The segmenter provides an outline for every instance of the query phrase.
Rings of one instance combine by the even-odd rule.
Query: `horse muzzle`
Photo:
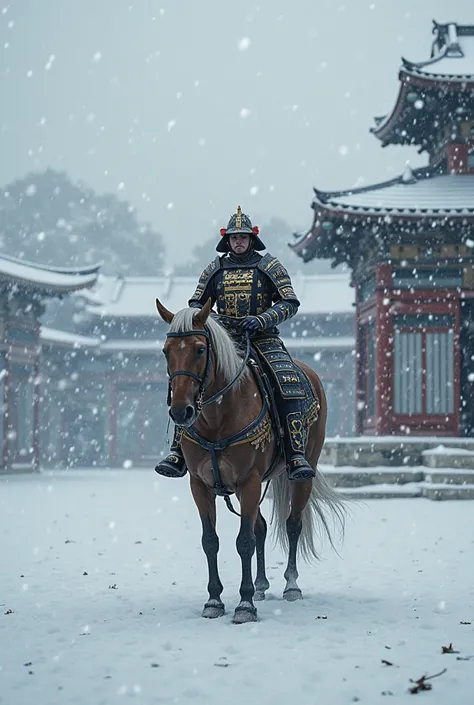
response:
[[[192,425],[196,419],[197,413],[195,406],[191,404],[185,404],[187,405],[177,406],[172,405],[169,412],[172,419],[177,426],[188,427]]]

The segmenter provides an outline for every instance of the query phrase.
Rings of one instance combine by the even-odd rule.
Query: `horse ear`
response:
[[[205,305],[194,315],[193,320],[194,324],[196,324],[204,326],[209,316],[212,306],[212,299],[209,297]]]
[[[162,305],[158,298],[156,298],[156,307],[158,312],[161,317],[166,323],[171,324],[172,321],[174,317],[174,314],[172,313]]]

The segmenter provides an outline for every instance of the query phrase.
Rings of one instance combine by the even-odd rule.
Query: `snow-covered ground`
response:
[[[393,703],[411,702],[410,680],[448,670],[432,681],[433,691],[418,694],[432,705],[473,703],[474,660],[458,660],[474,655],[474,523],[472,502],[431,502],[421,499],[370,500],[354,507],[339,558],[325,546],[319,566],[300,566],[300,583],[306,599],[295,604],[282,601],[284,555],[270,543],[266,556],[271,587],[265,603],[258,603],[259,623],[235,626],[230,619],[238,600],[240,565],[234,545],[239,521],[219,502],[220,566],[228,615],[211,622],[199,617],[206,594],[207,569],[200,543],[200,525],[187,482],[160,479],[151,471],[90,471],[0,478],[0,702],[6,705],[55,704],[108,705],[134,700],[143,703],[216,703],[343,705],[355,702],[366,704]],[[440,652],[451,643],[460,654]]]

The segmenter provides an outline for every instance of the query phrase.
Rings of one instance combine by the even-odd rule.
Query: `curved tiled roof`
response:
[[[320,206],[327,210],[384,215],[392,214],[397,215],[420,217],[420,215],[442,215],[459,216],[474,215],[474,174],[440,174],[428,167],[414,170],[407,168],[403,174],[391,180],[362,188],[335,192],[325,192],[315,189],[315,197],[313,201],[313,208]]]
[[[410,73],[440,80],[474,80],[474,25],[459,25],[455,23],[441,24],[434,22],[433,32],[435,36],[430,59],[422,62],[412,62],[402,59],[403,67]]]
[[[474,25],[463,25],[452,23],[442,25],[435,22],[433,30],[435,37],[432,45],[431,56],[427,61],[415,62],[402,58],[402,66],[399,74],[400,86],[395,105],[391,112],[385,115],[376,117],[371,132],[385,143],[410,144],[419,144],[416,138],[420,122],[419,117],[426,118],[424,93],[432,92],[431,98],[435,100],[430,109],[432,122],[437,119],[439,97],[438,90],[441,86],[457,97],[453,109],[464,106],[467,93],[474,91]]]
[[[85,267],[73,268],[55,267],[33,263],[17,258],[0,254],[0,281],[4,281],[23,284],[31,288],[47,293],[67,293],[90,287],[95,284],[101,264],[97,264]]]

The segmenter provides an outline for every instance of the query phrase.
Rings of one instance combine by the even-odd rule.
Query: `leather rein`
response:
[[[235,377],[222,389],[205,400],[204,396],[211,368],[212,348],[210,334],[207,329],[193,329],[193,330],[181,332],[167,332],[167,338],[175,337],[198,336],[202,336],[206,338],[207,357],[204,375],[200,376],[192,372],[185,370],[178,370],[169,375],[169,382],[167,404],[171,407],[171,383],[174,378],[178,376],[188,376],[199,383],[199,390],[195,402],[197,411],[200,412],[202,407],[216,402],[236,384],[246,369],[250,354],[250,340],[249,333],[246,331],[246,350],[241,367]]]
[[[203,336],[206,340],[207,356],[205,370],[202,376],[186,370],[178,370],[169,375],[169,381],[167,405],[171,406],[171,381],[178,376],[188,376],[199,383],[199,390],[195,402],[196,410],[200,412],[202,407],[219,401],[238,381],[244,372],[250,357],[251,347],[249,333],[246,331],[246,350],[241,367],[235,377],[224,387],[220,391],[205,399],[204,397],[211,368],[212,348],[210,334],[207,329],[197,329],[183,332],[168,332],[167,337]],[[233,507],[229,496],[233,493],[223,486],[216,453],[241,440],[254,428],[259,425],[269,409],[266,400],[265,391],[259,381],[259,388],[262,395],[263,405],[260,414],[249,426],[233,436],[214,442],[209,441],[201,436],[192,426],[186,428],[186,432],[200,447],[209,452],[211,458],[214,481],[214,491],[216,495],[223,497],[229,510],[236,515],[241,516]],[[263,503],[269,485],[268,481],[259,504]]]

